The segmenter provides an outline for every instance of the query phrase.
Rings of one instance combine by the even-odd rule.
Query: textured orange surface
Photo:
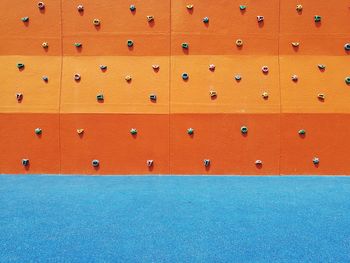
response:
[[[345,78],[350,76],[349,52],[344,49],[345,43],[350,43],[349,32],[350,1],[328,1],[310,0],[304,3],[294,0],[247,1],[231,0],[164,0],[109,1],[105,0],[45,0],[45,9],[39,11],[36,1],[3,0],[0,14],[5,22],[0,24],[0,75],[2,93],[0,107],[0,173],[127,174],[259,174],[350,174],[350,160],[347,154],[350,123],[350,86],[345,83]],[[250,129],[244,137],[239,130],[244,124]],[[99,168],[92,167],[91,162],[94,158],[100,160]],[[24,167],[20,161],[25,158],[30,159],[30,166]],[[138,128],[139,134],[135,137],[130,134],[130,128]],[[40,137],[34,133],[36,127],[44,129]],[[203,165],[204,158],[212,160],[209,168]],[[314,15],[323,17],[320,23],[314,23]],[[236,39],[242,39],[244,46],[236,47]],[[155,160],[152,168],[147,167],[146,160]],[[100,19],[100,26],[93,26],[92,19]],[[97,102],[97,94],[104,94],[104,101]],[[303,4],[302,12],[296,12],[296,4]],[[262,66],[269,66],[268,74],[262,74]],[[16,93],[23,93],[22,101],[16,101]],[[303,138],[297,133],[301,128],[307,131]],[[76,11],[79,4],[84,4],[84,12]],[[188,127],[196,130],[191,137],[187,133]],[[264,23],[258,23],[256,16],[264,16]],[[24,63],[26,68],[19,70],[16,63]],[[320,160],[319,165],[314,165],[312,161],[317,156]],[[85,129],[84,135],[78,135],[76,129]],[[262,160],[263,166],[255,166],[255,160]],[[136,11],[130,12],[130,4],[136,5]],[[127,46],[127,40],[135,42],[132,48]],[[190,45],[188,49],[181,48],[184,41]],[[80,81],[74,81],[74,74],[80,74]],[[156,101],[149,100],[152,93],[158,97]],[[154,16],[154,22],[146,21],[149,15]],[[190,76],[186,81],[182,79],[183,72]],[[327,66],[323,71],[318,68],[319,63]],[[21,18],[27,16],[30,21],[22,23]],[[325,100],[317,99],[319,94],[325,94]],[[246,11],[239,10],[239,5],[246,5]],[[293,47],[291,42],[300,42],[299,47]],[[193,4],[193,10],[186,9],[187,4]],[[203,17],[209,17],[209,23],[203,23]],[[292,75],[298,75],[298,81],[292,81]],[[73,45],[78,42],[83,44],[79,49]],[[209,92],[217,92],[217,97],[211,97]],[[208,70],[211,64],[215,64],[215,70]],[[158,70],[153,70],[152,65],[160,65]],[[132,76],[132,81],[126,81],[125,76]],[[44,42],[49,44],[48,48],[41,47]],[[240,81],[234,80],[237,75],[242,76]],[[101,70],[100,65],[108,66],[106,70]],[[48,76],[48,82],[43,81],[43,76]],[[261,97],[265,91],[269,98]]]

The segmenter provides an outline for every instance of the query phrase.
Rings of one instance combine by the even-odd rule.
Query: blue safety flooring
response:
[[[350,177],[218,177],[169,177],[165,176],[143,177],[112,177],[1,175],[0,180],[0,262],[184,262],[310,262],[314,263],[327,262],[350,262]]]

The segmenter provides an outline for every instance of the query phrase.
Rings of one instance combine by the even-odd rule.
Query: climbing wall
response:
[[[350,24],[346,22],[350,16],[350,1],[309,0],[304,2],[292,0],[215,0],[133,0],[81,0],[47,0],[43,2],[16,0],[2,0],[1,16],[5,22],[0,24],[0,75],[2,93],[0,107],[0,173],[19,174],[27,173],[72,174],[238,174],[246,175],[289,174],[350,174],[349,140],[350,128]]]

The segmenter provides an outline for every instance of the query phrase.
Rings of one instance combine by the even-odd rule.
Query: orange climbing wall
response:
[[[0,23],[0,74],[2,94],[0,108],[0,173],[21,174],[25,173],[74,174],[238,174],[242,175],[297,174],[350,174],[349,140],[350,126],[350,86],[344,81],[350,74],[349,52],[344,45],[350,42],[350,4],[348,0],[333,1],[255,0],[191,0],[136,0],[132,1],[82,0],[44,0],[45,8],[39,9],[37,1],[3,0],[0,15],[6,23]],[[94,26],[92,19],[100,19],[100,26]],[[236,39],[244,40],[241,48],[236,45]],[[95,97],[102,93],[105,99],[99,102]],[[248,128],[248,134],[241,133],[242,125]],[[314,22],[314,15],[322,16],[320,22]],[[99,167],[92,166],[92,160],[99,160]],[[268,66],[268,74],[263,74],[262,66]],[[76,10],[80,3],[84,8],[83,13]],[[158,97],[156,101],[149,100],[152,93]],[[126,46],[128,39],[133,41],[133,47]],[[73,80],[75,73],[80,75],[80,81]],[[22,159],[30,160],[27,166],[22,165]],[[182,73],[188,73],[189,79],[183,80]],[[257,16],[264,16],[263,22],[257,22]],[[210,91],[216,91],[217,97],[210,97]],[[17,92],[24,97],[20,100],[15,99]],[[35,128],[41,128],[42,134],[35,134]],[[181,47],[184,42],[189,44],[188,50]],[[17,63],[23,63],[25,67],[18,70]],[[195,131],[191,136],[187,132],[189,127]],[[129,133],[133,128],[137,130],[136,136]],[[325,100],[318,99],[318,94],[324,94]],[[154,21],[148,21],[146,16],[154,16]],[[298,4],[302,5],[302,11],[295,10]],[[209,17],[209,23],[202,22],[204,17]],[[130,11],[130,5],[135,5],[136,11]],[[292,81],[292,75],[297,75],[298,81]],[[147,160],[153,160],[153,165],[147,166]],[[22,17],[30,17],[27,22],[22,22]],[[293,47],[292,42],[299,42],[299,47]],[[48,48],[41,47],[44,42],[48,42]],[[208,70],[211,64],[215,65],[215,70]],[[235,79],[236,75],[242,76],[240,82]],[[240,5],[246,5],[246,10],[240,10]],[[99,65],[104,65],[108,68],[102,71]],[[261,97],[264,92],[268,93],[268,98]],[[207,167],[203,160],[211,160]],[[125,76],[132,76],[130,81],[125,80]],[[73,43],[82,43],[79,49]],[[151,65],[160,65],[157,71]],[[304,135],[299,134],[300,129],[306,131]],[[43,81],[43,76],[47,76],[49,81]],[[317,65],[326,65],[324,70]],[[84,129],[79,135],[77,129]]]

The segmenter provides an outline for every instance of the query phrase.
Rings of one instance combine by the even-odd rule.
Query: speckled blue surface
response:
[[[350,262],[350,178],[342,177],[123,177],[27,176],[0,176],[0,262],[260,262]]]

